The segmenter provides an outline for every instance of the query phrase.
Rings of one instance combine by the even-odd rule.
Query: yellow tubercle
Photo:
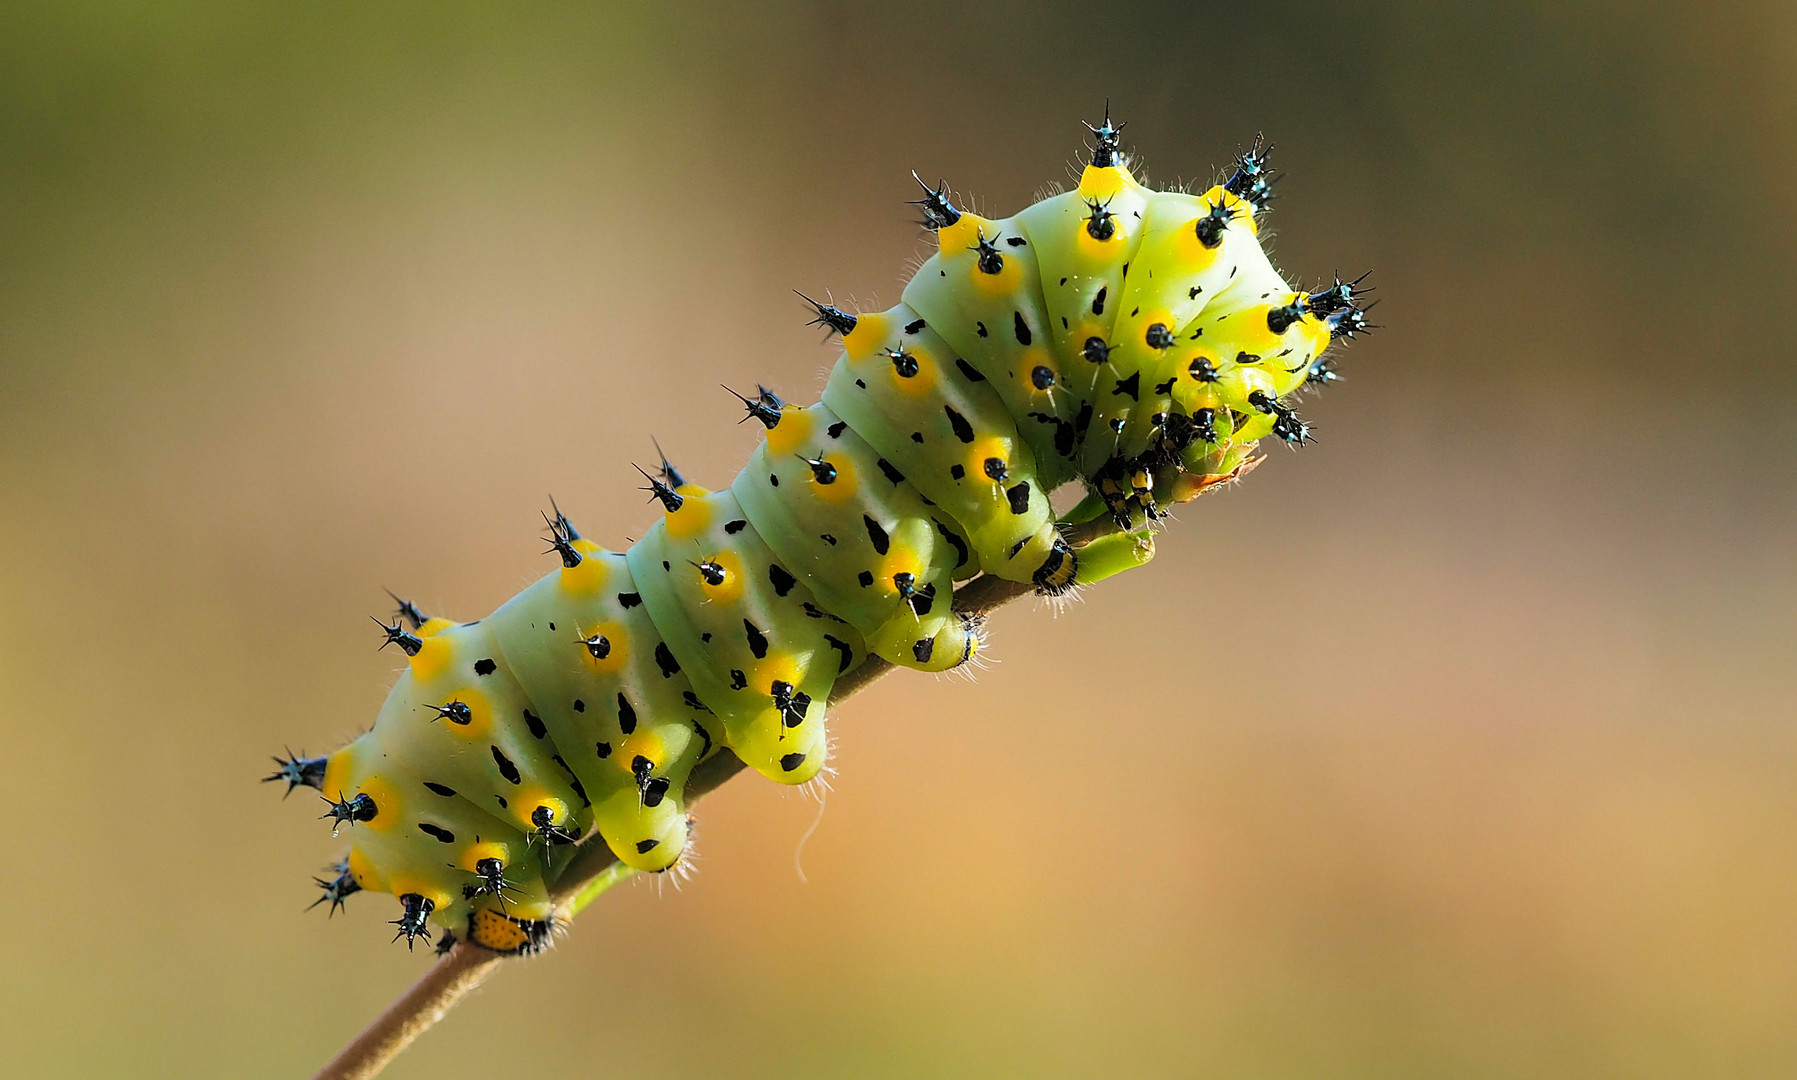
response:
[[[845,350],[852,361],[859,362],[873,356],[891,334],[891,321],[884,312],[856,315],[857,322],[855,328],[842,338]]]
[[[612,674],[622,669],[628,661],[630,651],[628,631],[622,624],[615,621],[606,621],[589,627],[576,627],[582,641],[574,643],[571,647],[578,649],[589,670],[599,674]],[[596,636],[604,638],[607,650],[604,656],[595,656],[591,648],[583,643]]]
[[[1065,331],[1065,339],[1075,358],[1074,362],[1078,370],[1089,372],[1096,367],[1102,367],[1102,364],[1094,364],[1082,354],[1086,341],[1095,338],[1108,345],[1111,341],[1109,328],[1092,317],[1086,317],[1075,323]]]
[[[1221,256],[1228,242],[1226,231],[1222,241],[1215,247],[1206,247],[1199,237],[1197,231],[1197,222],[1205,215],[1199,214],[1193,216],[1174,230],[1169,243],[1173,271],[1182,274],[1195,274],[1207,269]]]
[[[904,350],[903,356],[915,364],[915,371],[907,375],[901,370],[897,356],[886,366],[894,388],[913,398],[924,396],[934,389],[938,380],[938,366],[928,351],[913,348]]]
[[[678,490],[684,500],[679,508],[665,513],[666,528],[669,536],[678,539],[689,539],[699,536],[709,528],[713,519],[713,510],[708,491],[695,485],[687,485]],[[786,423],[784,419],[779,427],[784,427]]]
[[[771,695],[773,684],[777,681],[783,681],[794,687],[799,685],[804,672],[795,658],[783,652],[772,652],[757,665],[749,680],[749,689],[761,694]]]
[[[376,807],[376,816],[360,824],[378,832],[389,832],[401,823],[404,807],[395,788],[380,776],[371,775],[364,778],[358,787],[358,792],[372,799]]]
[[[785,405],[782,410],[780,422],[774,427],[767,430],[766,436],[769,452],[777,457],[796,453],[800,447],[810,440],[813,428],[811,414],[795,405]]]
[[[809,480],[808,489],[821,501],[832,504],[842,503],[854,495],[858,487],[858,476],[854,465],[847,455],[831,452],[821,455],[820,459],[834,468],[834,476],[828,483],[822,482],[814,472]]]
[[[414,633],[421,638],[429,638],[445,630],[458,625],[454,620],[441,617],[433,617],[426,620]]]
[[[378,871],[375,865],[362,850],[359,846],[352,846],[347,859],[349,872],[358,885],[368,891],[387,891],[384,878]]]
[[[583,556],[579,565],[571,568],[564,566],[560,572],[560,584],[565,591],[578,594],[590,594],[601,590],[609,577],[609,569],[604,560],[598,557],[605,550],[593,542],[584,538],[572,541],[571,546]]]
[[[471,873],[476,873],[478,862],[489,858],[496,859],[503,865],[509,865],[510,850],[507,844],[489,841],[481,841],[468,844],[461,853],[457,864],[459,868]]]
[[[426,879],[406,874],[397,873],[388,879],[386,890],[396,896],[415,894],[433,902],[436,907],[446,907],[452,900],[451,895],[439,885]]]
[[[1087,164],[1083,171],[1077,191],[1082,200],[1108,202],[1128,187],[1137,186],[1133,177],[1123,166],[1112,166],[1102,167]]]
[[[1149,331],[1157,325],[1170,337],[1178,329],[1171,314],[1163,308],[1139,310],[1120,319],[1116,339],[1120,342],[1133,336],[1133,344],[1151,352],[1160,351],[1150,339]],[[1126,330],[1123,324],[1126,319],[1128,325]]]
[[[1220,394],[1232,409],[1250,416],[1250,420],[1260,415],[1250,400],[1256,391],[1267,397],[1277,398],[1277,390],[1270,375],[1258,367],[1233,366],[1226,370],[1217,384]],[[1248,438],[1260,438],[1259,433]]]
[[[1048,397],[1061,381],[1060,367],[1047,350],[1039,345],[1031,345],[1018,355],[1015,377],[1025,392],[1033,396]],[[1043,380],[1047,385],[1043,388],[1036,385],[1036,371],[1039,367],[1048,369],[1048,377]]]
[[[419,652],[409,658],[409,666],[416,679],[425,682],[433,680],[445,670],[454,659],[455,649],[452,639],[438,634],[424,639]]]
[[[997,436],[987,436],[976,439],[967,449],[964,467],[969,478],[976,483],[982,482],[1001,485],[1008,479],[1013,448],[1009,439]],[[989,462],[998,461],[997,467],[988,468]]]
[[[1091,235],[1084,218],[1075,223],[1075,247],[1079,255],[1088,265],[1109,263],[1121,257],[1121,253],[1125,251],[1130,232],[1120,219],[1112,218],[1113,231],[1107,238],[1100,240]]]
[[[339,749],[328,757],[321,792],[327,799],[340,800],[346,797],[345,783],[353,764],[354,742]]]
[[[740,560],[733,552],[725,551],[710,557],[708,561],[723,572],[722,580],[715,585],[701,573],[700,578],[701,590],[707,600],[722,603],[732,603],[739,599],[744,591],[745,583]]]
[[[1020,264],[1016,258],[1004,256],[1001,249],[1002,265],[997,273],[988,273],[980,267],[978,259],[969,260],[967,271],[971,282],[979,291],[989,297],[1013,295],[1020,287],[1022,282],[1022,272]]]
[[[1258,223],[1255,216],[1255,206],[1219,185],[1211,188],[1198,198],[1200,203],[1207,207],[1211,205],[1221,205],[1232,209],[1235,213],[1230,225],[1245,227],[1251,236],[1258,236]]]
[[[954,224],[942,227],[936,234],[940,251],[945,254],[952,253],[956,254],[976,248],[980,236],[993,237],[994,231],[992,222],[973,214],[964,212]]]
[[[881,560],[875,581],[886,594],[897,595],[898,591],[894,579],[898,574],[909,574],[916,578],[922,575],[923,569],[921,561],[917,553],[906,545],[894,544],[889,551]]]
[[[1215,371],[1218,365],[1214,357],[1206,353],[1194,353],[1191,357],[1181,360],[1177,368],[1177,377],[1172,390],[1172,398],[1186,415],[1195,415],[1200,408],[1220,408],[1220,402],[1215,383],[1200,380],[1190,371],[1190,365],[1200,360],[1208,360],[1211,364],[1211,370]]]
[[[665,743],[660,737],[647,730],[640,730],[622,743],[612,759],[625,773],[633,772],[633,763],[638,756],[650,761],[652,768],[658,768],[666,763],[667,755]]]
[[[527,834],[537,827],[531,816],[542,806],[550,810],[550,824],[557,826],[565,825],[570,819],[569,809],[566,803],[538,786],[527,783],[516,788],[509,802],[508,809],[513,817]]]
[[[452,734],[465,740],[476,740],[484,738],[492,728],[493,710],[490,702],[484,693],[471,687],[460,687],[444,697],[440,704],[447,709],[459,705],[466,708],[464,714],[460,709],[456,712],[467,717],[466,723],[459,722],[455,717],[437,713],[428,717],[421,717],[442,726]],[[431,702],[425,707],[430,708],[440,703]]]
[[[1268,315],[1271,310],[1284,304],[1261,304],[1249,308],[1244,312],[1227,318],[1228,327],[1223,340],[1238,351],[1238,356],[1243,353],[1266,360],[1272,359],[1283,347],[1282,335],[1274,333],[1268,325]]]

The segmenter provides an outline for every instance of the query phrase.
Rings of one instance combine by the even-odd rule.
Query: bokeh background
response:
[[[860,5],[223,5],[164,2],[9,5],[0,14],[0,726],[8,935],[0,989],[0,1073],[25,1077],[306,1076],[429,963],[388,942],[389,899],[361,895],[327,921],[309,877],[338,854],[310,800],[256,784],[272,751],[328,749],[372,719],[396,665],[367,622],[391,587],[472,618],[544,570],[537,514],[551,492],[589,535],[617,540],[652,520],[628,463],[649,461],[651,432],[698,478],[723,481],[752,445],[720,381],[811,398],[831,360],[789,288],[884,306],[925,244],[911,223],[912,167],[1000,213],[1069,174],[1108,95],[1150,180],[1211,179],[1257,131],[1277,143],[1276,259],[1299,280],[1375,267],[1384,330],[1346,353],[1347,381],[1307,406],[1321,441],[1182,513],[1156,561],[1056,618],[1021,604],[995,620],[997,666],[974,683],[897,676],[841,709],[838,790],[795,866],[815,805],[744,779],[701,804],[703,873],[681,892],[630,885],[591,908],[554,953],[502,974],[397,1062],[390,1076],[714,1076],[1775,1077],[1797,1072],[1797,733],[1793,733],[1797,400],[1789,327],[1797,280],[1797,10],[1777,2]]]

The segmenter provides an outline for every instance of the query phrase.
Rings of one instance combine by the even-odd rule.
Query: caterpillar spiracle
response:
[[[1274,270],[1257,237],[1274,181],[1258,139],[1220,183],[1201,193],[1149,190],[1134,177],[1107,111],[1077,186],[999,220],[958,207],[940,182],[914,203],[938,246],[887,311],[854,313],[810,300],[814,321],[843,342],[818,403],[800,407],[762,388],[740,400],[764,436],[733,484],[715,491],[691,483],[669,462],[643,475],[662,515],[628,551],[609,551],[581,535],[558,508],[544,516],[557,567],[483,619],[458,624],[403,601],[381,632],[408,660],[371,730],[324,758],[288,754],[268,780],[320,790],[333,831],[348,833],[348,853],[319,885],[332,913],[357,891],[389,892],[402,904],[395,940],[468,940],[500,952],[531,952],[547,943],[556,917],[550,891],[578,843],[596,836],[629,869],[658,873],[680,865],[691,831],[683,791],[695,764],[725,752],[779,784],[805,784],[827,766],[826,710],[836,681],[871,655],[908,668],[939,672],[971,661],[982,647],[981,626],[950,603],[958,581],[989,574],[1054,596],[1148,561],[1155,525],[1171,506],[1243,473],[1263,436],[1303,444],[1311,434],[1290,403],[1300,390],[1336,379],[1326,348],[1369,328],[1358,281],[1296,291]],[[1076,547],[1066,529],[1107,516],[1118,531]],[[1048,495],[1070,481],[1087,489],[1079,506],[1057,518]]]

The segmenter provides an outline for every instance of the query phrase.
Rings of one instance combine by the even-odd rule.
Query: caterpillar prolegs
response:
[[[332,912],[357,890],[389,892],[402,902],[396,939],[432,938],[430,926],[505,953],[540,948],[553,923],[550,889],[576,844],[595,837],[631,869],[659,873],[679,864],[689,840],[684,785],[700,760],[727,751],[775,782],[802,785],[827,766],[826,710],[835,681],[868,658],[935,672],[967,663],[981,648],[981,626],[951,606],[956,582],[988,574],[1054,595],[1148,561],[1153,525],[1169,507],[1242,472],[1265,435],[1300,444],[1311,436],[1290,402],[1301,388],[1335,380],[1327,346],[1369,329],[1356,281],[1296,292],[1274,270],[1256,237],[1273,178],[1258,140],[1221,183],[1199,194],[1149,190],[1133,177],[1108,114],[1077,187],[998,221],[959,208],[941,183],[914,202],[938,244],[892,309],[858,313],[809,300],[815,323],[843,340],[820,401],[801,408],[762,388],[739,399],[765,436],[732,484],[715,492],[689,482],[664,458],[644,488],[662,516],[628,551],[610,552],[582,536],[558,508],[544,517],[557,568],[483,619],[457,624],[403,602],[381,632],[408,662],[370,731],[326,757],[283,756],[270,780],[320,790],[335,832],[348,832],[348,855],[319,885]],[[1075,547],[1065,528],[1109,515],[1119,533]],[[1072,480],[1088,489],[1084,502],[1057,519],[1048,494]]]

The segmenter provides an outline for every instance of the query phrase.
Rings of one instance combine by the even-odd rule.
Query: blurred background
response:
[[[1773,1077],[1797,1072],[1797,734],[1793,731],[1797,403],[1787,313],[1797,284],[1797,10],[1780,3],[1400,3],[935,6],[737,5],[223,5],[176,2],[9,5],[0,17],[0,717],[10,926],[0,998],[1,1071],[23,1077],[307,1076],[430,963],[390,943],[391,899],[360,895],[327,921],[310,877],[338,856],[315,801],[256,783],[282,747],[325,752],[371,721],[396,668],[368,621],[393,587],[448,615],[476,618],[545,570],[538,513],[551,492],[587,534],[618,543],[653,520],[629,463],[652,460],[651,433],[700,481],[724,483],[753,445],[720,381],[812,399],[832,359],[790,288],[884,307],[925,244],[913,224],[911,168],[999,214],[1072,175],[1107,95],[1150,181],[1211,180],[1258,131],[1276,144],[1275,260],[1300,282],[1375,268],[1383,330],[1344,353],[1345,382],[1307,404],[1320,442],[1185,510],[1152,568],[1117,579],[1059,617],[1018,604],[994,620],[996,666],[975,683],[899,675],[840,709],[837,792],[795,867],[815,804],[746,779],[701,804],[702,874],[681,891],[627,885],[589,910],[556,951],[502,974],[397,1062],[389,1076],[704,1076]],[[942,773],[945,744],[978,775]]]

